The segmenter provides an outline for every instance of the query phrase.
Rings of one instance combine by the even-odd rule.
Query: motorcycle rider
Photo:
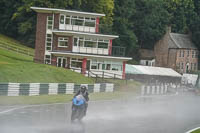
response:
[[[75,97],[79,95],[82,95],[85,99],[85,107],[84,114],[86,115],[88,104],[89,98],[89,94],[87,90],[86,86],[81,86],[79,90],[78,91],[74,96]]]

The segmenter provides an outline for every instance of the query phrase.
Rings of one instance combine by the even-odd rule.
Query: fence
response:
[[[48,95],[67,94],[71,94],[76,93],[79,89],[81,85],[83,85],[87,86],[89,93],[108,92],[113,92],[114,90],[114,85],[109,83],[95,84],[92,85],[88,84],[83,84],[65,83],[1,83],[0,86],[0,96],[16,96],[25,95],[29,96],[44,95]]]
[[[85,76],[87,77],[91,77],[96,79],[97,82],[97,79],[103,79],[101,80],[108,79],[123,79],[123,75],[121,74],[114,73],[105,71],[95,70],[86,70]],[[82,73],[83,69],[81,68],[70,68],[71,70],[78,73]]]
[[[12,51],[23,54],[30,56],[34,57],[32,56],[34,56],[34,52],[27,49],[24,49],[17,47],[9,45],[6,43],[0,42],[0,48],[2,48]]]

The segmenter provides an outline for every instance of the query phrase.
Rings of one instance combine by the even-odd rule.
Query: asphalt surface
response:
[[[118,101],[112,101],[90,102],[89,105],[87,115],[80,123],[70,124],[71,108],[71,104],[58,104],[38,106],[20,107],[6,107],[4,106],[0,107],[0,133],[184,133],[189,130],[196,127],[200,127],[200,96],[196,96],[192,94],[181,94],[174,96],[158,96],[146,97],[134,99],[126,99]]]

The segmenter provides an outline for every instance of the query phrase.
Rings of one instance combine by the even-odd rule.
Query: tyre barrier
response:
[[[19,96],[23,95],[28,96],[47,95],[67,94],[73,94],[77,92],[79,90],[80,86],[85,85],[87,88],[89,93],[108,92],[113,92],[114,90],[114,84],[109,83],[93,84],[83,84],[65,83],[0,83],[0,96]]]
[[[147,95],[163,95],[169,93],[175,93],[180,86],[181,85],[169,84],[161,84],[157,85],[142,85],[141,90],[141,94],[142,96]]]

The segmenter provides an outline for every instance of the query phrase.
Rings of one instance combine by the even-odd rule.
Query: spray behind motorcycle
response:
[[[85,116],[86,104],[85,98],[81,95],[77,95],[79,96],[74,97],[72,101],[72,111],[71,118],[71,122],[74,122],[76,120],[80,121]]]

